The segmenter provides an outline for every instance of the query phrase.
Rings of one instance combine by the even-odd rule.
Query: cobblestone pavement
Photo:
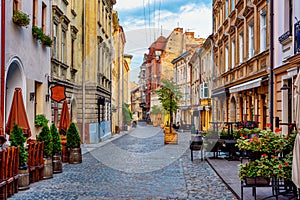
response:
[[[198,155],[195,156],[194,162],[190,162],[190,152],[188,148],[188,142],[190,138],[190,133],[179,133],[179,145],[164,145],[163,133],[160,128],[149,126],[139,126],[131,132],[108,143],[98,148],[94,148],[83,155],[83,163],[75,165],[66,164],[63,168],[63,173],[54,175],[54,178],[31,184],[29,190],[25,191],[21,191],[10,198],[11,199],[65,199],[69,200],[74,199],[138,199],[144,200],[149,199],[193,199],[210,200],[223,199],[225,200],[236,199],[206,162],[200,160]]]

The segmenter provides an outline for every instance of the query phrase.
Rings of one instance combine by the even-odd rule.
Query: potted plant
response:
[[[172,130],[173,118],[173,113],[177,111],[178,106],[177,104],[180,100],[182,96],[182,94],[179,87],[175,82],[168,80],[161,80],[162,84],[160,88],[154,92],[158,93],[157,94],[161,103],[163,108],[165,109],[170,116],[168,124],[169,128],[169,131],[165,132],[165,144],[178,144],[178,136],[176,132]]]
[[[36,27],[38,26],[33,26],[32,29],[32,33],[33,37],[40,41],[43,45],[51,47],[53,43],[53,41],[50,36],[46,35],[43,31],[42,28]]]
[[[20,190],[24,190],[29,189],[29,171],[27,163],[28,158],[28,154],[26,150],[25,149],[24,145],[26,141],[26,138],[22,132],[22,130],[19,126],[15,124],[13,127],[11,134],[9,139],[10,141],[11,146],[20,147],[19,158],[19,172],[18,172],[20,175],[18,181],[18,186]]]
[[[61,158],[62,146],[60,136],[58,132],[57,127],[56,128],[55,124],[52,124],[50,128],[51,136],[52,134],[53,144],[53,154],[52,158],[53,168],[53,173],[61,173],[62,171],[62,162]]]
[[[46,46],[51,47],[53,42],[53,41],[50,36],[44,34],[43,38],[41,39],[41,43]]]
[[[80,145],[80,136],[78,128],[75,123],[72,122],[66,133],[67,137],[66,147],[69,148],[69,153],[70,151],[69,158],[69,163],[72,164],[77,164],[82,162],[82,157]]]
[[[43,179],[48,179],[53,177],[52,157],[53,147],[52,136],[50,132],[49,128],[47,124],[44,124],[41,131],[38,136],[38,142],[44,142],[44,164]]]
[[[20,26],[28,27],[27,26],[29,25],[30,21],[29,15],[26,14],[18,10],[14,10],[13,14],[13,18],[12,19],[14,23]]]

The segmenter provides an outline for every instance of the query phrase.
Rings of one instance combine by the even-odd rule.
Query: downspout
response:
[[[5,20],[6,22],[5,17],[5,0],[1,0],[1,109],[2,121],[4,118],[4,98],[5,94],[4,89],[5,69]]]
[[[273,73],[274,65],[274,0],[270,0],[270,32],[271,30],[270,37],[270,71],[269,88],[270,106],[270,112],[269,110],[270,119],[271,129],[273,132],[274,126],[273,127],[274,110],[273,112],[274,106],[274,96],[273,92],[274,88],[273,81],[274,83],[274,71]]]
[[[86,43],[85,37],[86,29],[85,31],[86,25],[86,15],[85,17],[86,11],[86,0],[83,0],[83,35],[82,39],[83,47],[83,57],[82,74],[82,138],[83,136],[82,141],[84,145],[85,143],[85,74],[86,56],[85,41]]]

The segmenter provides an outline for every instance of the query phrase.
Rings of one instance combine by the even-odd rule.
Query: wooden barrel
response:
[[[29,170],[28,168],[26,169],[19,169],[18,172],[18,189],[21,190],[26,190],[30,188],[29,185],[30,184],[29,179]]]
[[[62,173],[62,164],[61,155],[53,155],[53,162],[52,160],[53,166],[53,172],[54,174],[58,173]]]
[[[44,158],[44,164],[43,175],[43,179],[48,179],[53,178],[53,169],[52,162],[52,158]]]
[[[71,164],[75,164],[82,163],[82,159],[81,148],[70,148],[69,155],[69,163]]]

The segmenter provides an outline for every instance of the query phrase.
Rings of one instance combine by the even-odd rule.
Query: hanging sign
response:
[[[65,92],[66,88],[63,86],[58,85],[54,86],[50,88],[51,92],[51,99],[54,101],[59,102],[66,99],[66,95]]]

